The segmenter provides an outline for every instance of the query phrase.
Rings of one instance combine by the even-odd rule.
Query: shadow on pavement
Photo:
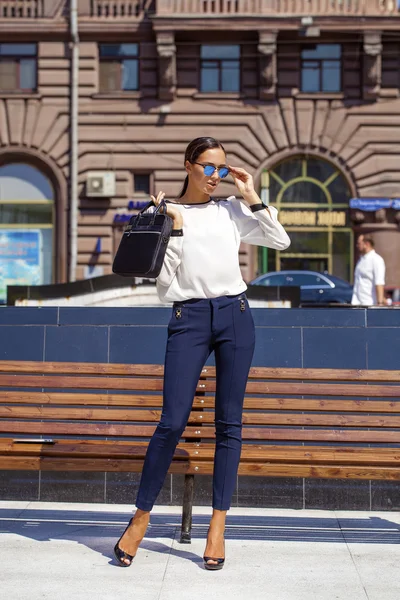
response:
[[[346,518],[339,517],[275,516],[242,516],[232,515],[227,518],[226,539],[231,540],[278,542],[322,542],[352,544],[400,544],[400,524],[377,516]],[[64,540],[77,542],[109,558],[113,557],[113,547],[131,517],[131,513],[123,513],[38,509],[13,509],[0,509],[0,534],[13,534],[37,541]],[[151,523],[141,547],[151,552],[174,555],[201,564],[202,557],[190,551],[190,545],[179,546],[182,550],[159,541],[160,539],[179,540],[180,528],[180,514],[152,514]],[[193,515],[192,539],[206,539],[209,517],[205,515]]]

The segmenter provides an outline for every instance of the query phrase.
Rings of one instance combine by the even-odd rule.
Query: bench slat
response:
[[[139,376],[163,376],[164,369],[162,365],[138,364],[52,362],[28,361],[0,361],[0,373],[45,373],[98,375]],[[279,368],[267,367],[252,367],[249,374],[249,379],[266,379],[314,381],[328,380],[335,381],[341,381],[400,382],[400,370],[368,370],[346,369]],[[215,377],[215,367],[206,366],[203,371],[208,377]]]
[[[82,471],[105,472],[141,472],[143,467],[143,459],[135,459],[131,458],[127,459],[88,458],[56,457],[9,456],[4,457],[0,455],[0,469],[8,470],[61,471]],[[189,463],[185,461],[173,461],[168,472],[170,473],[185,474],[190,472]]]
[[[101,406],[162,407],[162,395],[106,394],[79,393],[75,392],[30,392],[0,391],[0,401],[9,404],[73,405],[82,406],[94,405]],[[319,411],[333,412],[400,413],[400,401],[370,400],[361,400],[280,398],[245,397],[244,404],[244,409],[275,410]],[[213,409],[215,404],[215,396],[195,396],[193,404],[193,409],[204,408]]]
[[[95,377],[50,376],[22,375],[8,375],[0,374],[0,386],[7,387],[55,388],[76,389],[136,390],[162,391],[163,385],[163,379],[156,379]],[[349,384],[290,383],[278,382],[248,382],[246,389],[247,393],[294,395],[333,396],[395,397],[400,398],[400,386]],[[216,392],[216,381],[205,380],[198,383],[197,392]]]
[[[276,477],[340,478],[365,479],[400,480],[400,467],[378,467],[354,465],[350,466],[316,465],[278,464],[241,463],[239,467],[239,475],[252,475]],[[10,470],[74,471],[121,472],[141,472],[143,465],[143,460],[129,459],[76,458],[54,457],[10,456],[4,457],[0,456],[0,469]],[[169,470],[170,473],[212,474],[213,468],[213,462],[173,461]]]
[[[241,457],[241,462],[267,461],[278,462],[322,463],[347,464],[395,465],[400,466],[400,449],[382,448],[339,448],[315,447],[307,448],[296,446],[252,446],[244,445]],[[78,442],[67,440],[58,440],[52,445],[15,443],[11,440],[0,440],[0,455],[53,456],[94,457],[145,458],[147,447],[147,442],[124,442],[117,445],[113,442],[108,441],[95,441]],[[179,443],[174,456],[175,460],[195,459],[197,461],[213,461],[215,448],[213,443],[200,444],[188,443]]]
[[[243,427],[243,440],[249,440],[316,441],[372,443],[400,443],[400,431],[377,430],[333,430],[317,429],[261,428]],[[154,425],[130,425],[95,423],[62,423],[49,421],[45,422],[0,421],[0,433],[55,435],[80,435],[112,437],[150,437],[156,429]],[[183,433],[182,438],[203,439],[214,439],[214,427],[199,426],[188,426]]]
[[[161,410],[77,408],[56,408],[45,406],[26,407],[14,406],[0,406],[0,418],[13,419],[44,419],[65,420],[139,422],[159,422],[161,415]],[[400,417],[391,415],[387,416],[366,415],[298,414],[288,413],[284,414],[268,413],[249,413],[243,412],[243,424],[304,426],[345,427],[400,428]],[[195,411],[190,414],[188,424],[214,424],[215,412],[201,412]]]

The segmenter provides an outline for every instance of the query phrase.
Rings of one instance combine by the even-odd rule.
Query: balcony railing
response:
[[[400,11],[397,5],[397,0],[157,0],[157,15],[164,16],[222,16],[237,15],[304,16],[308,15],[315,16],[347,15],[352,16],[384,16],[399,15]]]
[[[171,18],[249,16],[311,16],[315,17],[328,16],[400,16],[400,11],[397,0],[78,0],[78,12],[80,17],[115,20],[132,19],[139,20],[152,15]],[[69,0],[0,0],[0,19],[33,19],[50,18],[58,15],[65,16],[68,12]]]
[[[21,18],[25,19],[36,18],[40,18],[44,17],[44,0],[0,0],[0,19],[5,18]]]
[[[145,16],[150,13],[154,13],[156,1],[154,0],[91,0],[91,11],[90,16],[104,18],[140,18]]]

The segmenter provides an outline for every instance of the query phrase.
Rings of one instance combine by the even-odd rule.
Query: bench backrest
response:
[[[41,436],[54,438],[111,439],[134,440],[149,439],[160,417],[162,404],[163,367],[159,365],[29,362],[0,361],[0,436],[10,438]],[[246,393],[243,420],[243,439],[250,444],[286,444],[290,442],[314,445],[368,445],[400,446],[400,371],[392,371],[266,368],[251,368]],[[213,441],[214,437],[214,396],[216,384],[214,367],[206,367],[202,370],[188,425],[182,437],[187,440]]]

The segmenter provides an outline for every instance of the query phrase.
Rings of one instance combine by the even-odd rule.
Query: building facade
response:
[[[377,250],[387,260],[387,285],[400,286],[400,166],[400,13],[395,0],[81,0],[77,3],[60,0],[0,0],[0,254],[4,281],[22,281],[27,268],[33,283],[61,282],[111,272],[112,261],[126,220],[155,192],[163,189],[169,198],[177,196],[184,178],[183,157],[186,144],[196,136],[211,135],[223,141],[231,164],[251,171],[261,195],[279,208],[281,220],[293,240],[285,254],[243,246],[240,254],[244,277],[248,281],[262,271],[290,268],[324,269],[351,281],[355,258],[355,236],[361,232],[373,232]],[[225,179],[218,190],[221,197],[236,193],[233,183]]]

